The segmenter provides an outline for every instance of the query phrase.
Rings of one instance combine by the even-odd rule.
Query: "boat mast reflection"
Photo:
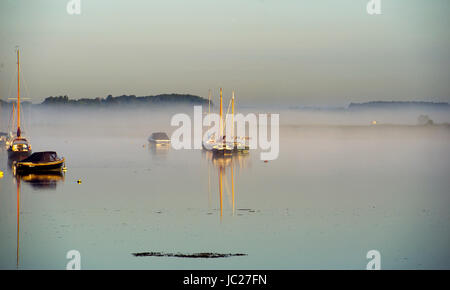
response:
[[[220,218],[222,221],[224,208],[223,201],[224,187],[228,195],[231,205],[232,212],[232,216],[236,215],[235,214],[235,175],[236,169],[247,168],[249,159],[247,154],[239,154],[227,156],[213,154],[213,153],[208,151],[204,151],[204,156],[208,161],[208,200],[210,204],[211,198],[211,172],[217,170],[218,174],[218,188],[219,198],[220,214]],[[231,190],[229,185],[228,180],[230,180],[231,184]],[[230,177],[227,176],[229,171]],[[212,169],[210,165],[210,164],[212,164]]]
[[[25,174],[27,175],[16,174],[13,179],[13,180],[16,185],[16,200],[17,206],[16,210],[17,218],[16,248],[16,268],[19,269],[20,263],[20,219],[21,191],[21,187],[22,181],[30,184],[33,189],[37,190],[44,189],[48,189],[52,190],[56,189],[57,183],[63,182],[65,177],[63,172],[50,172],[46,173],[42,172],[41,173]]]
[[[19,247],[20,229],[20,178],[16,178],[16,185],[17,203],[17,231],[16,250],[16,267],[18,270],[19,266]]]

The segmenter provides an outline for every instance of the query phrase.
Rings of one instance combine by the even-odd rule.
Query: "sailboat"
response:
[[[12,135],[10,139],[7,142],[7,146],[8,158],[19,161],[26,158],[30,155],[32,151],[31,146],[29,142],[22,134],[20,126],[21,125],[20,114],[20,57],[20,53],[18,48],[17,50],[17,65],[18,75],[17,77],[18,81],[17,98],[17,127],[16,136]]]
[[[212,152],[216,155],[231,155],[233,152],[233,148],[227,144],[226,140],[226,136],[224,134],[223,110],[222,99],[222,88],[220,88],[220,115],[219,130],[220,134],[218,139],[215,144],[212,148]]]
[[[231,155],[233,152],[233,148],[227,144],[226,139],[223,133],[224,132],[223,111],[223,105],[222,88],[220,88],[220,111],[219,132],[219,136],[217,137],[214,135],[209,136],[209,139],[201,143],[204,150],[211,151],[215,154],[224,155]],[[209,102],[210,104],[210,99]]]

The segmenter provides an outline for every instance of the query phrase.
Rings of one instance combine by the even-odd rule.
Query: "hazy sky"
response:
[[[241,104],[254,103],[297,105],[345,105],[349,103],[376,100],[417,100],[450,101],[450,0],[382,0],[382,15],[371,16],[366,13],[367,0],[113,0],[81,0],[81,15],[67,15],[66,8],[67,0],[0,0],[0,98],[5,99],[16,94],[15,72],[15,45],[21,46],[23,75],[26,87],[25,94],[37,103],[47,96],[66,95],[72,98],[114,96],[123,94],[148,95],[164,93],[189,93],[206,97],[209,89],[224,88],[227,96],[234,89]]]

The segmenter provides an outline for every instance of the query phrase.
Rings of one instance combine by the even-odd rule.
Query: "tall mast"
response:
[[[221,136],[220,136],[222,139],[223,135],[223,115],[222,98],[222,88],[220,88],[220,124],[219,122],[220,128],[220,132]]]
[[[231,99],[232,103],[232,120],[231,124],[232,128],[231,127],[232,136],[230,137],[234,137],[234,99],[235,99],[234,95],[234,91],[232,91],[232,101]]]
[[[20,118],[20,53],[18,48],[17,50],[17,67],[18,75],[17,77],[18,81],[17,100],[17,137],[19,137],[21,136],[20,123],[21,125]]]

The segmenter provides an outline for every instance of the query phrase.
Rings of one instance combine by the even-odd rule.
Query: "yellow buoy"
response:
[[[79,184],[83,183],[82,182],[81,179],[78,179],[77,182]]]
[[[0,172],[0,178],[3,178],[4,173],[1,171]]]

